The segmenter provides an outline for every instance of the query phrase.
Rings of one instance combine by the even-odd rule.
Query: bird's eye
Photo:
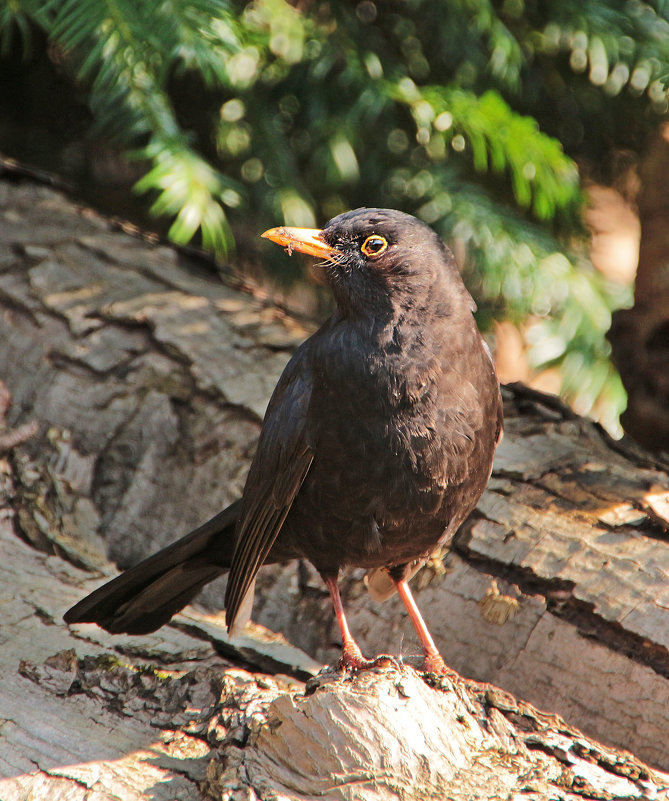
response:
[[[362,253],[369,257],[377,257],[387,249],[388,243],[386,239],[378,235],[370,235],[364,242],[361,247]]]

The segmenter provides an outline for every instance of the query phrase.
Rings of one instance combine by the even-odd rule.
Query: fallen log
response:
[[[431,688],[408,664],[348,680],[326,676],[315,686],[224,671],[225,661],[305,678],[336,657],[337,643],[327,596],[307,566],[286,565],[261,573],[255,619],[310,653],[300,655],[284,642],[230,644],[217,616],[193,609],[150,638],[114,638],[92,627],[65,628],[61,612],[117,568],[135,562],[213,514],[239,494],[269,393],[291,351],[309,329],[235,278],[216,278],[205,261],[123,231],[54,190],[23,178],[0,181],[0,372],[14,401],[1,437],[8,447],[3,462],[3,643],[0,715],[3,719],[0,798],[48,797],[197,798],[216,793],[240,798],[269,797],[406,798],[407,775],[425,776],[425,797],[486,797],[477,782],[496,778],[491,753],[500,753],[499,781],[489,792],[546,797],[659,797],[664,779],[637,759],[668,769],[669,621],[666,465],[628,443],[618,443],[550,397],[516,386],[505,390],[507,427],[489,489],[448,555],[436,560],[416,579],[418,600],[449,664],[465,676]],[[373,604],[354,570],[344,581],[344,597],[357,638],[368,652],[416,653],[410,625],[395,602]],[[381,747],[384,734],[424,737],[430,730],[457,741],[458,715],[465,715],[469,751],[440,767],[422,759],[423,745],[409,759],[400,745]],[[323,719],[343,721],[348,708],[363,730],[350,728],[351,747],[302,753],[288,736],[279,757],[280,733],[317,721],[303,739],[324,737]],[[543,714],[477,682],[491,682],[552,713]],[[169,695],[176,722],[162,729],[161,705]],[[420,763],[426,768],[390,780],[390,768]],[[281,767],[282,784],[271,790],[267,758]],[[200,599],[214,609],[222,596],[220,584]],[[320,779],[307,772],[312,762],[328,768]],[[142,692],[161,696],[140,712]],[[352,761],[334,773],[336,760],[350,752]],[[232,737],[226,709],[240,724]],[[304,783],[286,773],[294,761]],[[180,716],[193,707],[194,728]]]

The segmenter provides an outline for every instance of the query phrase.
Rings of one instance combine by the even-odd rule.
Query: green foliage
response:
[[[234,181],[216,169],[194,149],[178,123],[166,85],[173,66],[178,63],[182,69],[197,70],[206,84],[220,86],[227,76],[226,57],[240,48],[226,4],[217,0],[192,0],[187,3],[168,0],[92,0],[49,0],[39,3],[17,1],[13,9],[15,26],[22,30],[26,28],[25,16],[32,16],[66,52],[76,66],[77,78],[87,84],[98,131],[117,143],[130,147],[145,140],[144,146],[135,149],[131,155],[154,162],[153,167],[136,186],[138,191],[153,191],[159,193],[152,206],[154,213],[176,216],[169,235],[177,242],[186,243],[200,229],[204,245],[223,253],[233,241],[222,205],[236,205],[241,200]],[[11,30],[8,17],[0,20],[7,36]]]
[[[516,114],[496,91],[488,90],[479,97],[474,93],[448,87],[428,86],[418,92],[410,81],[412,90],[407,94],[419,132],[424,124],[431,124],[432,130],[426,131],[425,138],[430,137],[430,150],[434,159],[443,158],[449,145],[456,151],[470,148],[474,169],[481,173],[503,173],[508,170],[515,201],[523,209],[531,207],[534,216],[542,220],[552,220],[558,212],[579,202],[579,176],[574,162],[564,154],[558,141],[541,133],[535,118]]]
[[[494,317],[531,318],[532,357],[536,365],[560,365],[566,393],[586,412],[607,393],[620,411],[623,394],[610,366],[604,337],[613,307],[629,300],[624,291],[607,286],[584,259],[580,178],[574,159],[585,159],[594,175],[601,174],[615,148],[639,149],[647,132],[668,109],[666,82],[669,71],[669,8],[665,0],[443,0],[400,0],[392,4],[362,0],[356,4],[318,2],[292,5],[284,0],[10,0],[0,8],[0,47],[29,34],[28,20],[42,27],[65,55],[74,75],[87,88],[99,131],[150,165],[136,188],[153,196],[152,212],[174,219],[169,235],[183,243],[198,233],[204,245],[222,254],[233,246],[233,234],[253,219],[255,228],[279,224],[314,225],[345,209],[363,205],[395,206],[422,216],[463,252],[485,323]]]

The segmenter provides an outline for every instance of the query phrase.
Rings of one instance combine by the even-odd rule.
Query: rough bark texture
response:
[[[656,452],[669,453],[669,225],[669,183],[667,179],[667,164],[669,160],[669,123],[665,123],[652,137],[640,166],[641,189],[638,201],[641,226],[641,237],[636,281],[634,307],[616,312],[609,336],[613,349],[613,355],[628,395],[628,407],[621,419],[626,430],[645,446]]]
[[[15,401],[0,432],[4,502],[0,515],[2,632],[0,699],[0,798],[136,798],[494,798],[653,797],[667,781],[628,756],[594,743],[571,726],[666,769],[669,696],[668,475],[649,455],[612,442],[593,424],[578,418],[553,399],[515,386],[505,391],[507,430],[488,492],[444,561],[436,560],[415,582],[418,601],[449,664],[471,679],[493,682],[570,721],[570,727],[492,689],[454,679],[431,688],[406,665],[347,681],[329,675],[307,688],[234,670],[223,672],[207,637],[214,636],[219,651],[270,671],[309,676],[316,664],[280,642],[243,642],[237,650],[225,637],[219,618],[192,611],[147,638],[112,637],[89,625],[68,630],[60,621],[63,610],[115,570],[106,557],[128,565],[200,522],[239,494],[267,398],[292,348],[308,331],[258,295],[212,278],[203,262],[129,234],[72,204],[52,188],[6,179],[0,183],[0,373]],[[255,617],[323,661],[336,659],[335,631],[326,593],[307,566],[288,565],[261,573]],[[353,630],[368,652],[418,653],[410,625],[395,599],[379,606],[368,600],[355,570],[343,582]],[[214,586],[203,599],[215,603],[222,591]]]
[[[5,801],[40,799],[60,801],[133,801],[145,798],[173,801],[281,799],[339,801],[443,799],[551,799],[558,801],[589,799],[668,799],[669,775],[651,768],[627,752],[601,746],[556,716],[548,715],[494,687],[451,677],[428,681],[407,664],[364,672],[352,678],[328,672],[303,684],[287,677],[248,673],[225,662],[197,632],[207,629],[207,618],[195,612],[179,616],[177,624],[145,637],[113,637],[90,625],[65,628],[59,613],[93,583],[84,571],[57,557],[37,552],[14,536],[8,514],[0,523],[1,586],[17,588],[13,595],[3,590],[3,639],[0,651],[0,797]],[[277,670],[313,669],[309,661],[281,643],[268,643]],[[5,497],[11,493],[11,467],[3,463]]]

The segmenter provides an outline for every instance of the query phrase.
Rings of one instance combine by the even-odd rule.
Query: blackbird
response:
[[[205,584],[229,570],[225,603],[228,629],[248,605],[260,566],[294,558],[309,559],[329,588],[343,643],[341,667],[357,669],[368,665],[348,628],[337,584],[340,570],[347,565],[368,568],[367,585],[373,597],[382,598],[397,590],[413,622],[425,653],[425,669],[443,673],[445,665],[411,595],[407,581],[439,545],[447,543],[478,501],[489,479],[494,451],[502,430],[502,408],[498,382],[489,350],[480,335],[473,316],[475,304],[463,284],[452,253],[427,224],[396,210],[362,208],[336,216],[321,230],[282,227],[269,230],[263,236],[289,249],[316,256],[336,302],[336,311],[296,352],[288,363],[271,397],[242,497],[194,531],[94,591],[64,614],[67,623],[94,622],[111,632],[146,633],[156,630],[188,603]]]

